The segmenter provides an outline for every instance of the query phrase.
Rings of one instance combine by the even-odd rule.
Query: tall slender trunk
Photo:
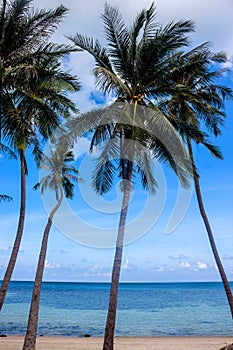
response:
[[[116,319],[116,315],[118,298],[118,292],[122,259],[122,255],[124,239],[125,228],[130,197],[131,190],[130,185],[132,174],[132,164],[130,170],[128,174],[128,183],[124,187],[124,192],[121,210],[118,232],[117,240],[116,245],[115,255],[112,272],[111,286],[110,293],[108,311],[106,322],[105,333],[104,337],[103,350],[114,350],[114,335]]]
[[[25,215],[26,209],[26,172],[25,153],[22,149],[20,152],[21,180],[21,193],[20,212],[17,231],[14,244],[5,274],[2,283],[0,291],[0,310],[1,310],[4,303],[5,298],[10,282],[12,274],[13,273],[17,258],[19,250],[23,232],[24,228]]]
[[[36,343],[38,324],[39,313],[40,297],[41,288],[43,275],[46,256],[48,240],[53,218],[56,212],[59,208],[63,199],[63,192],[60,187],[61,195],[57,204],[51,212],[49,216],[47,224],[44,231],[40,252],[38,260],[37,268],[34,285],[32,296],[30,309],[27,328],[23,346],[23,350],[36,350]]]
[[[219,271],[224,287],[225,291],[228,301],[231,313],[232,318],[233,320],[233,297],[229,283],[225,273],[224,268],[221,261],[214,238],[210,224],[205,210],[203,201],[200,187],[199,178],[196,172],[196,170],[193,153],[191,142],[188,136],[187,137],[187,142],[190,158],[192,163],[194,178],[195,189],[198,203],[200,211],[208,236],[212,251]]]

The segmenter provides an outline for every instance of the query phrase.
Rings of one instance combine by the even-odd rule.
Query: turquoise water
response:
[[[123,336],[162,336],[175,335],[180,336],[197,335],[201,336],[218,335],[233,336],[233,324],[222,284],[217,282],[209,283],[204,283],[124,283],[120,285],[116,330],[116,335]],[[88,333],[94,336],[102,336],[104,331],[110,285],[106,283],[59,283],[47,282],[43,283],[38,334],[49,335],[80,336]],[[8,334],[25,334],[33,282],[12,282],[4,305],[0,315],[0,332]]]

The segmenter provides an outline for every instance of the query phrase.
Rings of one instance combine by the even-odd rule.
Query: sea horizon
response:
[[[178,283],[216,283],[223,284],[222,281],[218,280],[202,280],[204,281],[196,280],[188,280],[186,281],[120,281],[119,284],[125,284],[129,283],[135,284],[133,283],[140,284],[144,284],[148,283],[149,284]],[[82,280],[84,281],[65,280],[43,280],[42,284],[43,283],[91,283],[96,284],[100,283],[107,284],[111,285],[111,281],[90,281]],[[12,279],[11,282],[27,282],[34,283],[34,280],[22,279]],[[229,283],[232,284],[233,280],[228,280]],[[1,278],[0,280],[0,284],[2,282]]]

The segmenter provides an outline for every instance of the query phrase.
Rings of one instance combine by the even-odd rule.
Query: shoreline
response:
[[[114,342],[115,344],[115,350],[185,350],[189,349],[194,350],[219,350],[225,346],[233,343],[233,337],[221,336],[162,336],[160,337],[116,337]],[[78,348],[80,350],[102,350],[103,338],[101,337],[85,337],[81,338],[77,337],[61,336],[39,336],[37,339],[37,350],[73,350]],[[0,337],[0,350],[21,350],[23,343],[24,337],[16,335],[7,335],[7,337]]]

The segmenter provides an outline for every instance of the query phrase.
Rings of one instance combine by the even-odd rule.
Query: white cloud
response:
[[[232,18],[233,4],[231,0],[213,0],[211,3],[211,7],[208,0],[198,0],[194,1],[180,0],[159,0],[155,3],[157,4],[159,19],[166,22],[171,19],[191,19],[195,21],[195,25],[196,33],[190,37],[192,37],[195,45],[209,40],[213,45],[214,50],[221,50],[233,52],[233,25]]]
[[[190,268],[191,266],[189,262],[187,261],[183,261],[178,265],[182,268]]]
[[[201,261],[199,261],[197,262],[197,266],[200,270],[204,270],[208,268],[208,266],[205,262]]]
[[[75,160],[85,155],[88,155],[88,157],[95,158],[99,155],[100,152],[97,147],[94,146],[90,154],[90,149],[90,140],[87,139],[89,138],[84,137],[80,137],[74,145],[72,149],[72,150],[74,154]]]
[[[110,270],[111,271],[110,267],[106,267],[94,265],[89,265],[91,266],[79,267],[73,272],[73,274],[74,276],[82,279],[97,280],[101,280],[99,281],[105,280],[107,279],[108,281],[111,276]]]
[[[232,69],[233,67],[233,55],[231,58],[230,56],[227,62],[223,64],[223,68],[230,69]]]
[[[81,137],[81,139],[80,137],[74,145],[73,150],[73,151],[75,158],[76,159],[89,152],[90,145],[90,141],[85,137]]]
[[[45,268],[50,269],[57,269],[61,268],[61,265],[59,264],[54,264],[51,262],[49,262],[46,258],[45,263]]]
[[[164,266],[161,266],[157,268],[154,270],[157,272],[164,272],[165,270]]]
[[[211,268],[211,267],[214,268],[214,266],[211,266],[207,263],[203,261],[197,261],[197,262],[185,260],[186,261],[181,261],[178,266],[183,269],[189,269],[191,271],[196,271],[205,270]]]
[[[83,277],[87,278],[91,277],[89,278],[107,278],[111,277],[111,273],[101,272],[92,273],[88,272],[84,272]]]

